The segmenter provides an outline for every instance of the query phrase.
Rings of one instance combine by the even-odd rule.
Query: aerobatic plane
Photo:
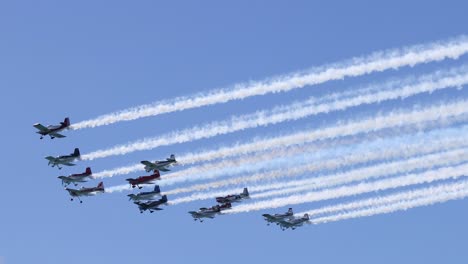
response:
[[[49,161],[48,165],[50,165],[53,167],[57,166],[60,170],[61,169],[60,165],[71,166],[77,165],[70,162],[81,159],[81,157],[80,152],[78,148],[75,148],[74,153],[73,153],[69,155],[65,155],[56,157],[50,156],[44,157]]]
[[[92,172],[90,167],[87,167],[84,173],[74,174],[72,174],[68,176],[59,176],[58,178],[62,180],[62,185],[66,187],[67,186],[72,183],[76,186],[79,185],[76,183],[80,183],[87,182],[87,180],[92,178]]]
[[[140,189],[143,188],[139,185],[146,184],[153,184],[155,179],[160,179],[160,174],[158,170],[154,170],[154,172],[152,175],[146,176],[141,176],[137,178],[130,178],[126,179],[132,187],[133,188],[137,187],[136,186]]]
[[[215,216],[217,214],[221,212],[221,209],[219,205],[216,205],[209,208],[201,208],[197,211],[191,211],[187,212],[190,213],[194,219],[194,221],[200,220],[198,221],[202,222],[205,221],[202,219],[207,218],[213,219]]]
[[[270,225],[270,223],[277,223],[277,224],[281,221],[285,219],[289,219],[293,217],[293,212],[292,208],[289,208],[287,212],[282,214],[273,214],[275,215],[268,214],[264,214],[262,215],[265,219],[267,221],[267,225]]]
[[[145,202],[135,201],[134,204],[135,204],[139,207],[140,213],[142,213],[147,210],[149,210],[151,214],[152,213],[156,210],[164,210],[158,207],[161,205],[166,204],[167,204],[167,196],[165,195],[163,195],[161,199],[154,201],[149,201]]]
[[[156,184],[153,191],[145,192],[141,192],[137,194],[131,194],[127,195],[129,198],[129,200],[139,201],[144,200],[154,200],[154,197],[157,196],[161,195],[160,191],[160,187],[157,185]]]
[[[166,160],[160,161],[151,162],[149,161],[141,161],[141,164],[145,165],[144,169],[148,172],[155,170],[157,170],[166,172],[167,171],[171,171],[166,167],[172,166],[177,162],[173,153],[170,157],[171,158],[166,158]]]
[[[249,197],[248,189],[246,188],[244,188],[242,193],[241,194],[237,194],[229,195],[222,197],[216,197],[216,201],[219,203],[225,203],[230,202],[228,203],[234,202],[238,202],[241,200]]]
[[[34,124],[33,126],[40,131],[35,132],[41,135],[40,139],[43,139],[44,136],[49,135],[51,139],[57,138],[61,138],[66,137],[63,135],[58,133],[67,128],[68,129],[70,125],[69,117],[65,118],[63,122],[62,123],[61,121],[59,125],[50,125],[46,127],[39,123]]]
[[[104,193],[104,187],[103,182],[101,182],[96,186],[98,187],[85,188],[83,187],[79,189],[74,189],[68,188],[64,189],[67,190],[72,198],[71,197],[71,201],[73,201],[75,196],[82,204],[82,201],[80,200],[80,196],[93,196],[99,193]]]
[[[289,228],[290,228],[293,230],[294,230],[298,227],[302,226],[305,222],[309,221],[309,216],[306,212],[303,217],[295,218],[294,217],[290,219],[282,220],[278,222],[283,231]]]

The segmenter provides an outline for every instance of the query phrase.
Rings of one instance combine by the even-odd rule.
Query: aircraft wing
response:
[[[66,166],[73,166],[77,165],[72,163],[66,162],[68,163],[59,163]]]
[[[170,171],[170,170],[164,167],[159,167],[158,170],[163,171],[165,172]]]
[[[50,130],[46,127],[38,123],[33,125],[36,129],[37,129],[44,132],[48,131]]]
[[[141,161],[141,165],[142,164],[146,166],[154,166],[154,164],[152,162],[148,161]]]
[[[56,158],[52,156],[48,156],[44,158],[52,162],[56,161]]]
[[[63,135],[55,132],[48,134],[50,135],[57,138],[62,138],[67,137]]]

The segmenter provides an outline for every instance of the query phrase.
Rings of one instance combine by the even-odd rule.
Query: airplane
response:
[[[34,124],[33,126],[40,131],[35,132],[41,135],[40,139],[43,139],[44,136],[49,135],[51,139],[58,138],[62,138],[67,136],[58,133],[67,128],[68,129],[70,125],[69,117],[65,118],[63,122],[60,122],[60,125],[50,125],[46,127],[39,123]]]
[[[151,201],[145,202],[135,201],[134,204],[138,205],[140,212],[141,213],[142,213],[147,210],[149,210],[151,214],[152,213],[156,210],[164,210],[158,207],[161,205],[166,204],[168,200],[166,195],[163,195],[161,199],[155,201]]]
[[[216,205],[209,208],[204,208],[206,207],[201,208],[197,211],[191,211],[187,212],[190,213],[194,219],[194,221],[200,220],[198,221],[203,222],[203,218],[208,218],[213,219],[215,215],[221,212],[221,209],[219,205]]]
[[[277,223],[277,224],[281,221],[287,218],[289,219],[293,217],[293,212],[292,208],[289,208],[287,212],[282,214],[273,214],[275,215],[268,214],[264,214],[262,215],[265,219],[267,221],[267,225],[269,225],[272,223]]]
[[[74,153],[73,153],[69,155],[65,155],[56,157],[50,156],[44,157],[49,161],[48,165],[52,165],[52,167],[53,167],[57,166],[60,170],[61,169],[60,165],[73,166],[77,164],[70,163],[76,160],[80,160],[81,158],[80,152],[78,148],[75,148]]]
[[[166,160],[162,161],[155,161],[154,163],[146,160],[145,161],[141,161],[141,164],[145,165],[144,169],[145,167],[146,172],[149,172],[154,170],[158,170],[166,172],[171,170],[167,169],[168,166],[171,166],[177,162],[173,153],[170,157],[170,158],[166,158]]]
[[[153,200],[155,196],[161,195],[160,192],[160,187],[157,185],[155,185],[154,190],[149,192],[143,192],[136,194],[131,194],[127,195],[129,198],[129,200],[139,201],[144,200]]]
[[[93,196],[99,193],[104,193],[104,187],[103,182],[101,182],[96,186],[98,187],[85,188],[83,187],[79,189],[74,189],[68,188],[64,189],[67,190],[71,196],[71,201],[73,201],[75,196],[82,204],[82,202],[79,197],[82,196]]]
[[[62,180],[62,185],[66,187],[67,186],[72,183],[76,186],[79,185],[76,183],[81,182],[79,183],[87,182],[87,180],[92,178],[92,172],[90,167],[87,167],[84,173],[76,174],[72,174],[68,176],[59,176],[58,178]]]
[[[154,170],[154,172],[152,175],[146,176],[141,176],[137,178],[130,178],[126,179],[132,187],[133,188],[135,188],[137,185],[140,190],[142,187],[138,185],[145,184],[151,184],[155,183],[153,181],[157,179],[160,179],[160,174],[158,170]]]
[[[306,212],[303,217],[297,218],[293,218],[286,220],[282,220],[278,222],[281,227],[283,231],[289,228],[290,228],[293,230],[294,230],[298,227],[302,226],[305,222],[309,221],[309,216]]]
[[[240,194],[228,195],[224,197],[216,197],[216,201],[219,203],[236,202],[249,197],[248,189],[246,188],[244,188],[242,193]]]

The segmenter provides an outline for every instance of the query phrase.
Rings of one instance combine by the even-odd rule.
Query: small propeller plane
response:
[[[293,230],[294,230],[298,227],[302,226],[305,222],[309,221],[309,216],[306,212],[303,217],[297,218],[293,218],[285,220],[282,220],[278,222],[283,231],[289,228],[290,228]]]
[[[93,196],[99,193],[104,193],[105,191],[103,182],[101,182],[96,186],[98,187],[85,188],[83,187],[79,189],[74,189],[68,188],[64,189],[67,190],[72,198],[71,197],[71,201],[73,201],[75,196],[82,204],[82,202],[80,198],[80,196]]]
[[[161,205],[166,204],[168,200],[166,195],[163,195],[161,199],[155,201],[151,201],[145,202],[135,201],[134,204],[135,204],[139,207],[140,213],[142,213],[147,210],[149,210],[151,214],[152,213],[156,210],[164,210],[158,207]]]
[[[50,156],[44,157],[49,161],[48,165],[50,165],[53,167],[57,166],[60,170],[61,169],[60,165],[71,166],[77,165],[70,162],[72,162],[76,160],[80,160],[81,158],[80,152],[78,148],[75,148],[74,153],[73,153],[69,155],[65,155],[56,157]]]
[[[40,131],[35,132],[41,135],[40,139],[43,139],[44,136],[49,135],[51,139],[58,138],[62,138],[67,136],[58,133],[62,131],[62,130],[67,129],[70,127],[70,122],[68,116],[67,119],[66,117],[62,123],[61,121],[59,125],[49,125],[46,127],[39,123],[34,124],[33,126]]]
[[[146,176],[141,176],[137,178],[130,178],[126,179],[132,187],[133,188],[137,187],[136,186],[140,189],[143,188],[139,185],[146,184],[153,184],[155,179],[160,179],[160,174],[158,170],[154,170],[154,172],[152,175]]]
[[[149,192],[141,192],[137,194],[131,194],[127,195],[129,198],[129,200],[139,201],[144,200],[154,200],[154,197],[157,196],[161,195],[160,188],[158,185],[155,185],[154,190]]]
[[[228,203],[234,202],[238,202],[241,200],[249,197],[249,193],[247,188],[244,188],[242,193],[241,194],[237,194],[229,195],[222,197],[216,197],[216,201],[219,203],[225,203],[230,202]]]
[[[262,215],[265,219],[267,221],[267,225],[269,225],[272,223],[277,223],[277,224],[281,221],[288,218],[288,219],[293,217],[293,212],[292,208],[289,208],[287,212],[282,214],[273,214],[275,215],[268,214],[264,214]]]
[[[141,161],[141,164],[145,165],[144,169],[145,167],[146,172],[149,172],[154,170],[158,170],[166,172],[167,171],[171,171],[166,167],[173,166],[173,164],[177,163],[177,162],[173,153],[170,157],[165,160],[152,162],[145,160],[146,161]]]
[[[79,185],[76,183],[80,183],[87,182],[88,179],[92,179],[92,172],[90,167],[87,167],[84,173],[74,174],[72,174],[68,176],[59,176],[58,178],[62,180],[62,185],[66,187],[67,186],[72,183],[76,186]]]
[[[209,208],[204,208],[206,207],[201,208],[197,211],[191,211],[187,212],[190,213],[194,219],[194,221],[200,220],[198,221],[203,222],[205,217],[206,218],[212,219],[216,216],[215,215],[221,212],[221,209],[219,205],[216,205]]]

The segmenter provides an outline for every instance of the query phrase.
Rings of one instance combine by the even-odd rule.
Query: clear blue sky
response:
[[[439,63],[329,83],[311,89],[253,98],[231,103],[70,133],[64,140],[39,140],[31,124],[38,122],[55,123],[68,115],[75,122],[136,105],[269,77],[338,61],[379,50],[449,38],[468,33],[468,4],[464,1],[325,1],[237,1],[228,5],[215,1],[111,1],[19,1],[0,2],[0,79],[2,168],[0,190],[0,258],[8,264],[31,263],[180,263],[189,261],[209,263],[276,263],[298,261],[309,263],[466,263],[468,238],[466,200],[457,201],[403,212],[303,228],[294,232],[282,232],[276,228],[267,228],[260,216],[261,212],[222,217],[204,224],[194,223],[186,211],[213,203],[209,201],[168,207],[160,213],[140,215],[123,194],[109,194],[85,199],[84,204],[71,203],[56,177],[62,173],[47,166],[44,156],[70,153],[76,145],[84,153],[147,136],[152,136],[214,120],[221,120],[235,113],[245,113],[321,93],[326,89],[337,89],[426,71],[446,65],[458,65],[461,61]],[[63,170],[63,175],[81,171],[89,164],[96,171],[176,153],[226,144],[260,135],[302,128],[376,109],[363,107],[346,113],[312,118],[286,124],[116,157],[107,158]],[[441,93],[441,97],[468,97],[466,90]],[[394,103],[397,107],[433,97],[423,97]],[[105,181],[108,186],[123,183],[124,176]],[[298,210],[314,208],[313,204],[296,206]]]

